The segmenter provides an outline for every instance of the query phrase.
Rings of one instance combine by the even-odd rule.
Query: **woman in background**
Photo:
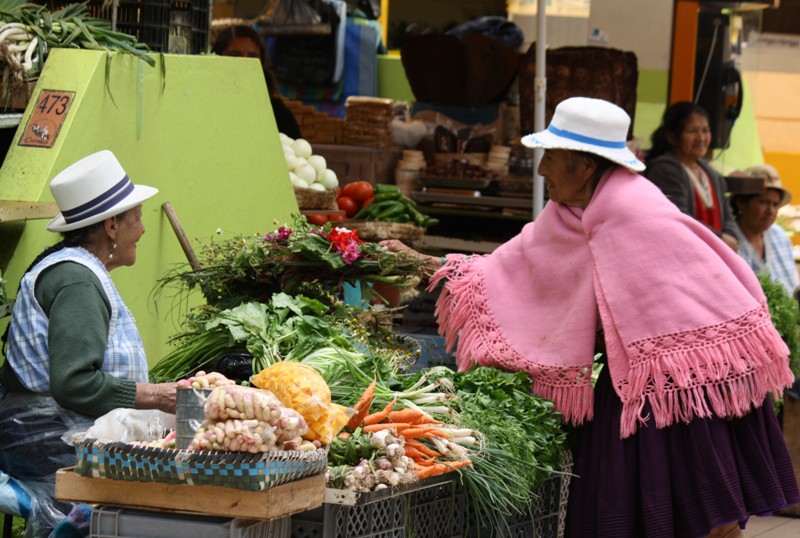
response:
[[[759,194],[738,194],[731,197],[731,204],[735,218],[735,232],[739,245],[739,253],[756,273],[766,273],[783,285],[789,294],[793,295],[798,286],[798,275],[792,250],[792,245],[785,231],[775,223],[779,208],[789,203],[793,197],[782,185],[776,169],[767,164],[753,166],[744,171],[746,176],[756,178],[766,178],[766,190]]]
[[[661,124],[652,135],[652,148],[648,153],[644,175],[659,187],[664,194],[683,212],[703,223],[734,250],[738,249],[732,212],[725,196],[726,186],[723,176],[711,168],[704,160],[710,146],[711,134],[707,112],[701,107],[690,102],[679,102],[668,107],[664,114]]]
[[[212,50],[216,55],[241,57],[258,58],[261,63],[270,97],[273,112],[279,132],[293,139],[302,138],[302,134],[295,118],[278,93],[276,80],[269,66],[269,57],[261,36],[254,30],[248,26],[242,25],[228,27],[221,31],[216,39]]]

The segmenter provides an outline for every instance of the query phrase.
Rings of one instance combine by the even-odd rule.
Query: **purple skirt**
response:
[[[714,528],[737,520],[743,528],[750,515],[763,515],[800,502],[792,463],[770,401],[741,418],[730,420],[715,418],[693,420],[690,424],[682,423],[658,430],[651,420],[630,437],[623,440],[619,438],[622,403],[613,389],[607,367],[602,370],[595,389],[594,420],[577,429],[577,443],[573,454],[575,462],[571,483],[566,525],[566,537],[682,537],[704,537]]]

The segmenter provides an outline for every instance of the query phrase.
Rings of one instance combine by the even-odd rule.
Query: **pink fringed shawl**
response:
[[[510,370],[524,370],[532,376],[535,394],[552,399],[567,421],[578,424],[593,417],[593,396],[590,378],[599,313],[613,385],[623,404],[620,435],[624,438],[634,433],[639,423],[648,420],[642,409],[649,402],[657,428],[698,417],[743,415],[753,406],[761,405],[768,391],[778,394],[794,380],[788,365],[788,350],[772,325],[763,292],[753,272],[737,254],[698,222],[679,211],[651,182],[620,167],[603,177],[585,211],[549,202],[535,222],[526,225],[520,234],[487,256],[451,255],[431,281],[431,288],[446,280],[436,308],[440,329],[450,349],[458,338],[456,357],[460,370],[478,364]]]

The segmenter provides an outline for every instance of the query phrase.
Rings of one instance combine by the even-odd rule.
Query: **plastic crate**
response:
[[[464,537],[466,515],[464,508],[465,493],[463,489],[459,487],[455,481],[449,481],[433,487],[412,492],[408,494],[409,508],[408,512],[407,535],[416,538],[460,538]]]
[[[330,504],[325,504],[320,508],[292,516],[291,523],[291,538],[405,538],[406,510],[406,496],[390,497],[366,504],[353,506]]]
[[[184,25],[178,22],[173,15],[173,10],[188,12],[189,25],[187,38],[190,42],[190,53],[195,54],[205,53],[208,49],[209,29],[209,0],[118,0],[116,15],[116,30],[133,36],[156,52],[170,53],[170,30],[182,30]],[[88,7],[89,14],[94,17],[111,21],[113,13],[112,7],[104,5],[104,0],[89,0]],[[62,0],[55,1],[50,0],[47,5],[50,10],[60,9],[70,2]]]
[[[464,491],[450,477],[442,475],[407,487],[404,491],[385,490],[361,494],[343,493],[338,490],[329,490],[340,494],[325,497],[332,502],[327,502],[320,508],[292,516],[291,538],[405,538],[409,536],[416,538],[460,538],[464,537],[465,517],[463,506]]]
[[[90,524],[90,538],[97,538],[237,538],[289,538],[291,529],[291,517],[285,517],[267,521],[188,515],[184,514],[143,511],[139,510],[105,507],[97,507],[92,512]]]
[[[564,474],[554,475],[534,490],[535,497],[527,510],[511,514],[502,518],[502,523],[498,528],[492,529],[477,526],[476,519],[472,514],[468,514],[469,524],[468,534],[470,538],[562,538],[564,534],[566,514],[572,466],[571,453],[566,452],[563,468]]]

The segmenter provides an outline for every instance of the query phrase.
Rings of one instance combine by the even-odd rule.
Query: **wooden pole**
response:
[[[197,271],[201,268],[200,264],[186,235],[170,202],[166,202],[162,204],[162,209],[166,215],[190,264],[193,270]]]

